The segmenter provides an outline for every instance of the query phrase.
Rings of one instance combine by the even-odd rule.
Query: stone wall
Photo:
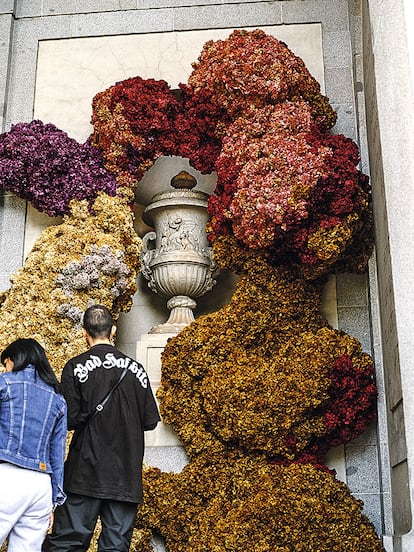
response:
[[[13,123],[32,120],[36,113],[36,99],[42,91],[37,87],[39,54],[47,41],[145,35],[221,30],[230,33],[233,28],[274,27],[275,34],[289,32],[296,26],[316,25],[320,31],[322,51],[322,84],[339,116],[334,132],[342,133],[358,142],[361,148],[363,171],[369,173],[369,166],[364,104],[364,78],[362,67],[361,27],[369,24],[360,9],[360,2],[351,0],[292,0],[284,1],[236,0],[102,0],[98,2],[82,0],[0,0],[0,27],[3,39],[0,45],[0,105],[5,106],[0,112],[2,132],[8,130]],[[380,433],[375,427],[346,447],[344,458],[345,478],[354,495],[364,500],[365,510],[379,532],[391,533],[388,470],[387,432],[383,396],[381,392],[379,402]],[[376,268],[373,260],[369,276],[342,275],[337,278],[334,296],[337,300],[336,313],[339,327],[360,339],[366,351],[375,354],[379,389],[383,391],[382,360],[378,302],[390,296],[382,279],[377,290]],[[0,290],[7,289],[9,276],[20,266],[38,231],[54,221],[43,218],[10,194],[1,194],[0,235],[2,255],[0,262]],[[140,277],[132,311],[122,317],[119,324],[120,346],[126,353],[134,355],[137,340],[155,324],[167,318],[164,301],[148,290],[146,283]],[[227,273],[213,293],[200,300],[197,314],[214,310],[227,301],[235,279]],[[373,174],[378,181],[379,163],[375,163]],[[386,304],[392,317],[393,304]],[[382,197],[378,196],[379,205],[384,205]],[[102,83],[100,90],[111,84]]]

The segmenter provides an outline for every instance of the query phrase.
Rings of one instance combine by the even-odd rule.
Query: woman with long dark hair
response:
[[[63,503],[66,497],[63,491],[63,471],[67,426],[66,403],[60,392],[60,388],[43,348],[35,339],[17,339],[1,353],[1,361],[7,371],[0,375],[0,546],[8,536],[8,552],[18,552],[23,551],[40,552],[45,535],[52,521],[54,507]]]

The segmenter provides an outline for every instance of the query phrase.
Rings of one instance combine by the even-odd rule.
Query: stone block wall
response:
[[[413,84],[414,68],[412,42],[414,27],[414,13],[411,4],[403,0],[391,1],[365,0],[362,2],[363,70],[365,89],[367,138],[369,143],[369,160],[373,190],[373,206],[376,235],[376,265],[370,279],[372,322],[375,337],[373,347],[377,370],[384,374],[382,394],[380,401],[382,413],[380,443],[387,439],[389,451],[390,476],[389,487],[391,491],[384,502],[384,514],[386,533],[385,543],[391,551],[408,551],[414,550],[413,506],[414,434],[412,429],[414,418],[413,390],[414,344],[412,314],[414,306],[412,287],[414,224],[413,214],[414,204],[414,162],[412,154],[414,145]],[[384,469],[383,482],[387,484]]]

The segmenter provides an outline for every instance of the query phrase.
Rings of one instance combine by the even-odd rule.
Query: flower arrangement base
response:
[[[167,473],[151,467],[145,471],[144,503],[137,519],[141,529],[151,528],[166,539],[166,550],[185,552],[223,551],[236,552],[252,549],[258,552],[339,552],[384,551],[373,526],[362,513],[362,503],[353,497],[345,484],[337,480],[325,465],[325,454],[330,448],[349,441],[364,431],[375,416],[376,392],[372,360],[356,339],[330,327],[320,311],[323,280],[308,281],[283,266],[275,267],[256,254],[229,247],[220,249],[215,243],[216,260],[222,268],[225,261],[240,274],[236,289],[230,302],[218,311],[202,316],[168,341],[162,354],[162,376],[157,395],[163,420],[175,430],[190,460],[180,473]]]
[[[217,455],[208,453],[196,457],[178,474],[161,472],[157,467],[144,469],[144,502],[139,508],[135,538],[139,543],[133,540],[134,550],[146,551],[144,543],[144,531],[150,527],[165,537],[167,550],[185,552],[225,551],[230,552],[244,552],[250,549],[259,552],[286,552],[294,550],[298,552],[385,552],[372,524],[362,513],[362,502],[353,497],[346,485],[328,471],[309,464],[272,465],[262,456],[243,456],[235,451]]]

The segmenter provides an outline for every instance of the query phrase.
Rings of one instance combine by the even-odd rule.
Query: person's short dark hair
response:
[[[1,361],[4,365],[5,359],[10,359],[14,364],[12,371],[17,372],[23,370],[29,365],[33,365],[39,375],[48,385],[52,386],[57,393],[60,393],[60,386],[46,355],[44,348],[33,338],[20,338],[11,343],[5,348],[1,354]]]
[[[86,309],[83,318],[83,327],[86,331],[93,339],[100,338],[109,338],[113,324],[114,324],[112,316],[108,309],[102,305],[96,304]]]

